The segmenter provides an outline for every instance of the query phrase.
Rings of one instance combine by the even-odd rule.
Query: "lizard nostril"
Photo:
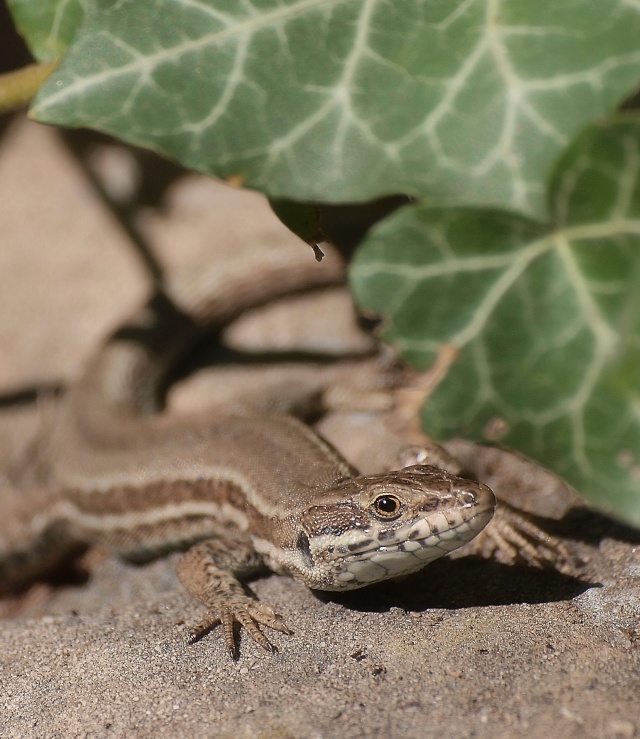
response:
[[[461,491],[459,494],[459,499],[464,505],[469,506],[475,505],[477,501],[477,497],[476,493],[469,491]]]

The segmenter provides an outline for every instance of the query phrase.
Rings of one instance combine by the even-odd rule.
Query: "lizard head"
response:
[[[430,562],[456,549],[471,540],[487,525],[493,514],[496,502],[493,492],[486,485],[454,476],[438,468],[427,465],[415,465],[392,473],[355,477],[338,484],[319,501],[302,514],[297,544],[305,564],[291,574],[311,587],[324,590],[342,590],[353,589],[418,571]]]

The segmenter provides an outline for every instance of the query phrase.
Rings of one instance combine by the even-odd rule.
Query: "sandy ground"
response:
[[[91,577],[57,585],[38,585],[20,599],[0,604],[0,737],[399,737],[627,737],[640,736],[640,552],[637,535],[599,516],[579,513],[562,523],[571,547],[588,563],[581,579],[467,558],[438,561],[410,580],[339,598],[318,596],[287,578],[272,576],[253,583],[256,595],[274,605],[296,633],[272,636],[279,652],[271,656],[244,638],[241,659],[232,664],[217,633],[189,646],[185,623],[196,621],[200,608],[184,594],[174,575],[175,556],[138,569],[97,552],[84,560]],[[3,467],[11,466],[41,426],[46,404],[34,400],[73,380],[100,338],[142,300],[148,283],[145,271],[129,237],[96,196],[89,180],[57,133],[18,118],[0,140],[0,455]],[[168,199],[146,207],[135,222],[169,271],[215,257],[221,243],[232,249],[300,248],[257,196],[240,193],[200,178],[189,177],[172,186]],[[92,155],[113,195],[125,197],[138,171],[128,155],[102,148]],[[11,505],[15,491],[0,487],[0,511]]]

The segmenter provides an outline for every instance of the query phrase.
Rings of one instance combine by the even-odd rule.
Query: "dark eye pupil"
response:
[[[388,514],[395,513],[397,510],[399,504],[397,498],[387,496],[383,496],[378,498],[376,502],[377,507],[380,512]]]

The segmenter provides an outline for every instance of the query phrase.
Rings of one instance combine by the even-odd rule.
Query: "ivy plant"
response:
[[[385,315],[386,337],[419,367],[428,366],[443,343],[457,348],[457,359],[423,411],[427,430],[437,438],[460,434],[481,440],[500,427],[500,443],[519,449],[556,470],[597,506],[640,526],[640,120],[631,107],[622,115],[618,107],[640,84],[640,3],[630,0],[421,0],[41,0],[8,0],[15,22],[40,62],[63,57],[34,100],[30,115],[46,124],[92,128],[158,152],[191,168],[260,190],[271,198],[310,204],[363,202],[390,194],[409,194],[413,202],[378,223],[364,238],[351,268],[350,281],[359,305]],[[297,208],[282,209],[294,223]]]

